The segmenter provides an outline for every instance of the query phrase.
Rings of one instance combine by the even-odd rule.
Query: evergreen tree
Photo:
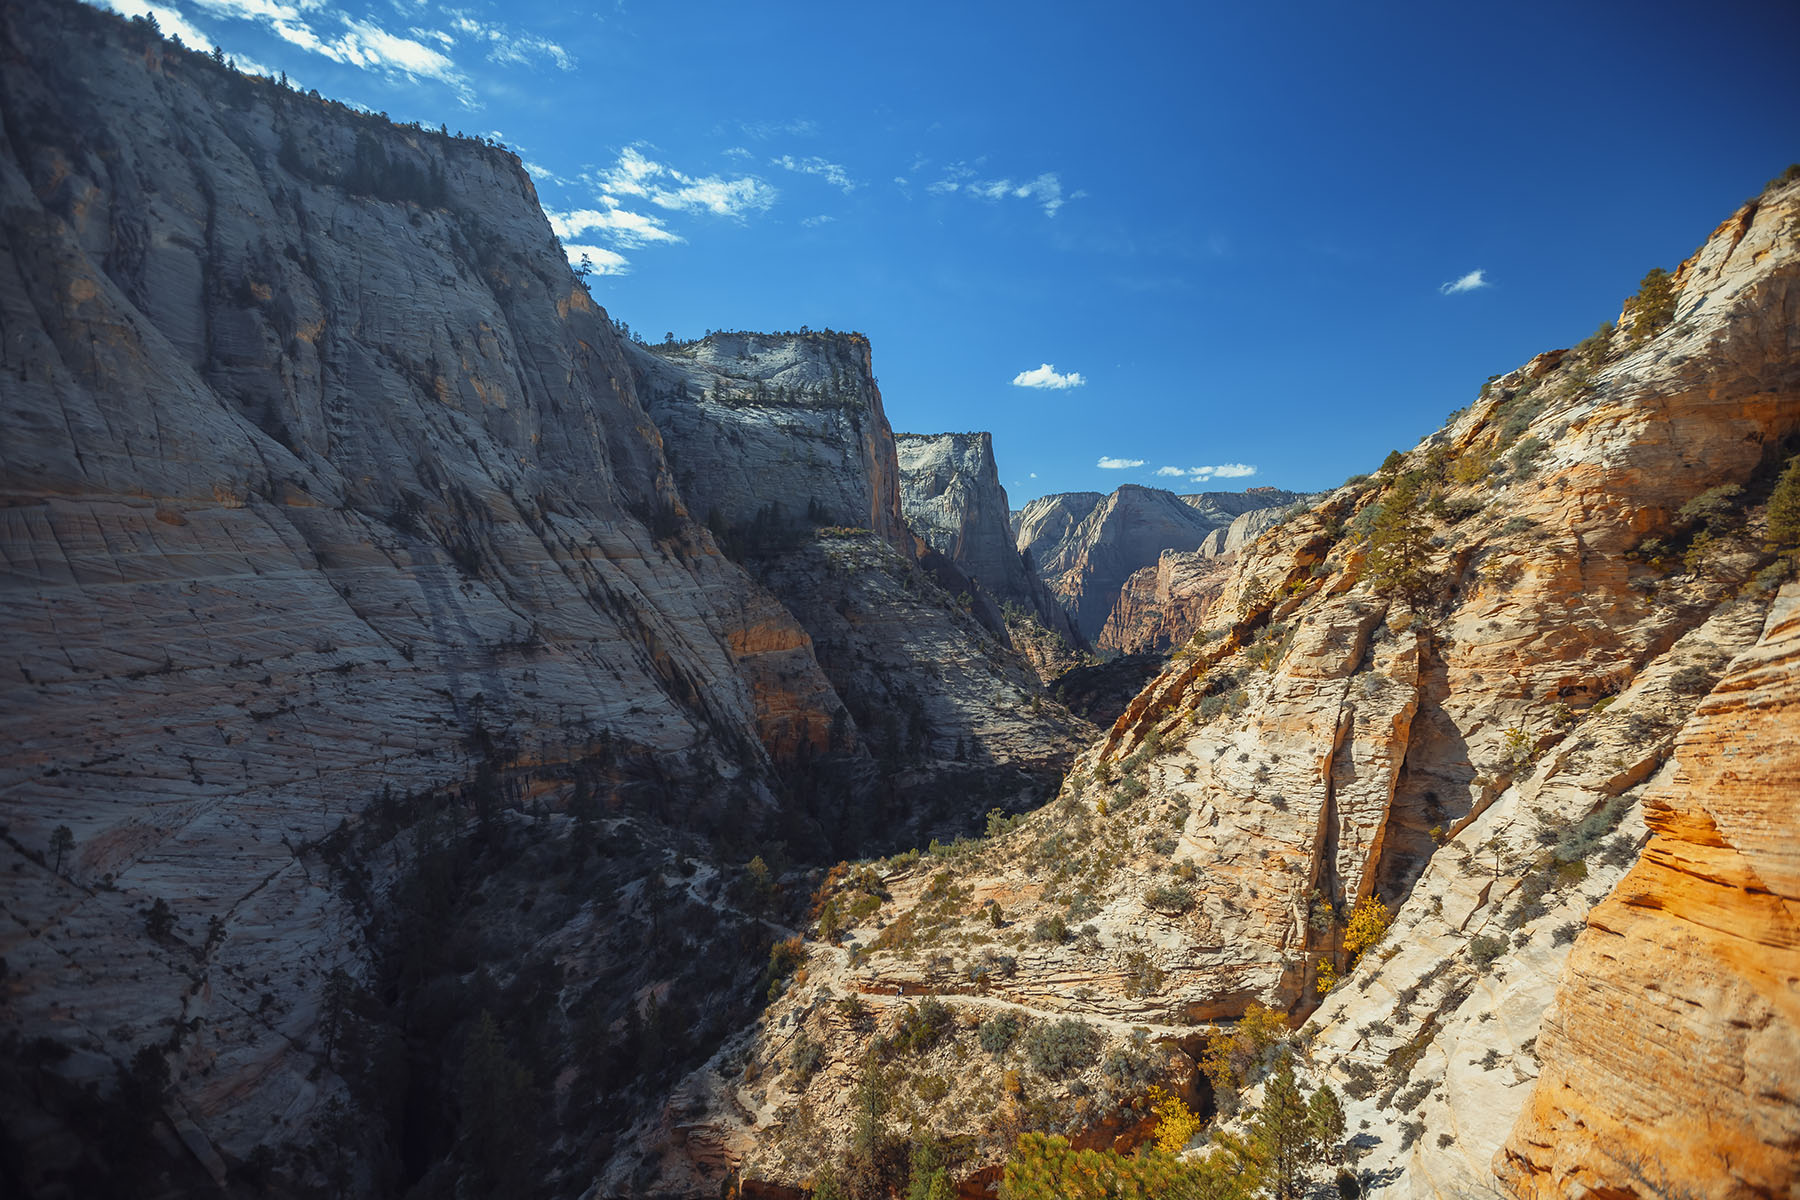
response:
[[[1633,343],[1641,342],[1667,326],[1673,318],[1676,298],[1672,274],[1661,268],[1654,268],[1641,280],[1639,292],[1627,303],[1632,315],[1630,338]]]
[[[60,874],[63,861],[68,852],[74,848],[75,842],[72,831],[67,825],[58,825],[53,832],[50,845],[56,857],[53,872]]]
[[[1766,536],[1768,549],[1776,551],[1792,551],[1800,548],[1800,454],[1789,460],[1768,502]]]
[[[1425,593],[1429,582],[1425,567],[1429,547],[1426,527],[1419,511],[1417,482],[1403,476],[1390,490],[1371,526],[1367,564],[1368,576],[1377,591],[1390,597],[1416,600]]]
[[[1294,1074],[1291,1057],[1284,1053],[1265,1084],[1263,1103],[1254,1121],[1250,1146],[1266,1172],[1266,1181],[1274,1200],[1302,1200],[1308,1189],[1309,1169],[1318,1154],[1310,1114]]]

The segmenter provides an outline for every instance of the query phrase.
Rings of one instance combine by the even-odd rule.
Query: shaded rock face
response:
[[[1127,579],[1099,637],[1098,645],[1105,649],[1117,649],[1129,654],[1164,651],[1181,644],[1208,623],[1229,574],[1230,564],[1203,550],[1190,552],[1164,551],[1154,567],[1141,568]],[[1208,539],[1209,543],[1222,532],[1215,529]]]
[[[1800,584],[1784,587],[1757,644],[1736,659],[1674,743],[1672,770],[1647,792],[1643,806],[1651,837],[1636,865],[1587,919],[1586,930],[1573,946],[1537,1046],[1545,1066],[1496,1166],[1503,1183],[1516,1196],[1689,1194],[1736,1198],[1784,1196],[1800,1177],[1800,1109],[1791,1090],[1800,1056],[1800,1014],[1792,984],[1800,975],[1800,820],[1791,791],[1800,774]]]
[[[683,495],[697,518],[707,520],[721,537],[770,538],[814,524],[866,528],[904,550],[911,539],[901,507],[895,444],[873,376],[868,340],[857,334],[819,332],[787,335],[720,333],[674,348],[629,347],[640,395],[663,435]]]
[[[506,1156],[541,1178],[605,1159],[614,1137],[751,1010],[784,892],[780,858],[822,858],[841,829],[880,834],[933,815],[855,807],[878,795],[879,744],[864,744],[803,623],[719,549],[683,492],[635,386],[643,362],[573,278],[517,159],[492,147],[390,124],[232,72],[115,17],[79,5],[24,0],[1,13],[0,322],[0,552],[5,562],[1,868],[9,883],[0,1111],[8,1182],[23,1191],[254,1189],[267,1177],[354,1193],[401,1192],[431,1173],[484,1181],[480,1131],[456,1124],[468,1060],[533,1083]],[[828,502],[912,579],[890,436],[867,381],[867,348],[839,340],[801,378],[853,377],[859,408],[828,436],[789,430],[791,456],[845,446]],[[1008,803],[1057,753],[1028,703],[1032,680],[966,617],[942,616],[960,638],[940,656],[991,678],[964,771],[993,772]],[[761,362],[784,352],[749,337],[720,360]],[[949,704],[921,697],[927,739]],[[904,647],[892,605],[880,634]],[[956,829],[990,796],[971,791]],[[992,761],[1017,748],[1028,771]],[[761,852],[775,873],[743,870]]]
[[[867,851],[875,829],[905,826],[918,841],[966,833],[970,815],[1042,801],[1091,727],[1042,695],[1041,683],[1011,646],[999,600],[1009,598],[981,586],[964,566],[1005,575],[1003,562],[974,551],[979,532],[960,546],[969,563],[914,533],[901,510],[903,471],[872,373],[868,342],[856,334],[812,333],[796,335],[715,334],[700,342],[669,348],[632,347],[638,383],[692,510],[705,510],[716,537],[793,613],[811,637],[818,660],[848,712],[815,750],[856,761],[839,765],[858,781],[827,823]],[[993,505],[960,486],[957,499],[976,504],[970,528],[994,527],[992,541],[1014,559],[1013,586],[1029,597],[1031,581],[1003,536],[1004,492]],[[990,447],[983,443],[987,477],[996,491]]]
[[[1635,1194],[1579,1136],[1559,1164],[1553,1144],[1586,1106],[1611,1121],[1598,1095],[1623,1068],[1655,1073],[1660,1035],[1638,1049],[1604,1008],[1544,1020],[1565,966],[1620,952],[1621,936],[1590,931],[1573,958],[1569,947],[1590,911],[1633,866],[1648,821],[1669,842],[1651,857],[1678,917],[1716,899],[1742,908],[1681,934],[1680,995],[1698,999],[1705,969],[1756,974],[1765,954],[1781,979],[1784,832],[1753,780],[1788,774],[1785,690],[1753,705],[1727,667],[1757,641],[1783,568],[1764,547],[1764,503],[1782,466],[1800,449],[1799,185],[1788,185],[1735,216],[1684,266],[1676,322],[1641,343],[1619,336],[1502,375],[1471,408],[1377,479],[1344,488],[1236,552],[1212,602],[1219,636],[1189,640],[1081,760],[1054,803],[978,843],[832,881],[802,982],[683,1088],[693,1101],[679,1116],[761,1178],[790,1185],[844,1154],[849,1121],[829,1119],[873,1039],[911,1028],[904,1006],[929,993],[949,1007],[954,1035],[1009,1013],[1031,1028],[1073,1018],[1090,1024],[1098,1059],[1142,1026],[1152,1047],[1177,1052],[1261,1001],[1307,1023],[1310,1070],[1341,1088],[1370,1168],[1406,1197],[1493,1193],[1493,1160],[1560,1045],[1579,1056],[1532,1110],[1546,1132],[1508,1152],[1550,1195],[1566,1183]],[[900,1064],[946,1080],[945,1100],[911,1103],[922,1128],[976,1135],[971,1166],[999,1158],[1009,1120],[1093,1124],[1117,1099],[1101,1076],[1070,1090],[1016,1046],[992,1055],[958,1043]],[[1683,1004],[1672,1037],[1697,1039],[1693,1063],[1667,1075],[1698,1098],[1741,1077],[1751,1096],[1716,1106],[1723,1138],[1752,1127],[1788,1139],[1776,1075],[1795,1061],[1771,988],[1758,979],[1708,984],[1720,1013]],[[1746,724],[1715,736],[1763,738],[1740,808],[1706,809],[1717,837],[1669,797],[1677,735],[1723,675],[1708,709]],[[1354,962],[1343,946],[1346,913],[1374,897],[1394,911],[1389,939]],[[1650,1019],[1656,966],[1632,953],[1633,984],[1596,983],[1593,994]],[[1380,507],[1412,532],[1413,574],[1373,556]],[[1596,918],[1651,943],[1678,936],[1641,901]],[[1039,505],[1038,528],[1079,525],[1106,500]],[[827,1048],[819,1074],[794,1071],[790,1052],[802,1036]],[[1771,682],[1794,677],[1785,648],[1748,653]],[[1616,1103],[1656,1120],[1665,1102],[1641,1082]],[[1753,867],[1774,879],[1758,894],[1748,883]],[[863,997],[864,1012],[832,1002],[848,992]],[[1778,607],[1769,638],[1792,622]],[[1758,1172],[1783,1163],[1746,1154]]]
[[[1015,547],[1006,493],[998,478],[990,433],[896,435],[902,506],[909,526],[927,543],[946,557],[1003,605],[1011,605],[1036,618],[1045,629],[1075,647],[1082,645],[1073,623]]]

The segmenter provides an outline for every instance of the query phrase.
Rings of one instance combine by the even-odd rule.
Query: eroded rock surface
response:
[[[1695,1194],[1726,1198],[1790,1196],[1800,1174],[1800,1099],[1793,1090],[1800,1057],[1800,1013],[1793,986],[1800,973],[1800,816],[1792,790],[1800,774],[1800,584],[1783,588],[1757,644],[1736,659],[1674,743],[1672,768],[1647,792],[1643,806],[1651,837],[1636,865],[1593,912],[1572,948],[1536,1046],[1544,1068],[1497,1164],[1501,1179],[1516,1196]]]

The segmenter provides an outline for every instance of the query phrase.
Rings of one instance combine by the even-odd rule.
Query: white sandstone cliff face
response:
[[[1034,620],[1052,640],[1061,639],[1071,653],[1082,642],[1070,618],[1015,547],[1006,493],[999,481],[989,433],[947,434],[929,435],[901,434],[897,436],[902,505],[909,524],[927,544],[946,556],[1001,605],[1016,610],[1024,621]]]

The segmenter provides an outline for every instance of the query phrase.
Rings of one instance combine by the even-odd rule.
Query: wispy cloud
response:
[[[565,244],[564,248],[571,266],[579,268],[585,264],[593,274],[618,276],[630,273],[629,259],[615,251],[598,245]]]
[[[602,198],[607,207],[599,209],[584,209],[565,212],[545,211],[554,232],[565,240],[593,231],[602,231],[617,246],[630,249],[653,243],[680,243],[687,240],[668,229],[660,219],[652,215],[636,213],[616,206],[609,198]]]
[[[780,136],[790,136],[807,137],[816,135],[818,131],[818,124],[810,119],[796,118],[783,121],[740,122],[738,128],[747,136],[755,140],[764,141]]]
[[[808,228],[813,228],[834,222],[836,218],[828,214],[813,215],[802,219],[801,225]]]
[[[799,160],[790,155],[784,155],[770,160],[771,164],[797,173],[822,177],[829,183],[839,188],[847,195],[861,185],[851,178],[844,167],[818,156],[810,156]]]
[[[557,43],[536,35],[515,33],[503,26],[478,22],[466,12],[446,9],[446,15],[452,17],[451,28],[460,34],[487,45],[487,57],[490,61],[505,65],[529,65],[536,61],[545,61],[564,71],[573,71],[578,65],[577,60]],[[414,28],[409,31],[422,36],[435,36],[441,40],[447,37],[442,32]],[[248,0],[248,2],[266,2],[266,0]]]
[[[1146,461],[1139,459],[1130,459],[1107,456],[1103,456],[1098,459],[1096,466],[1101,469],[1112,470],[1130,469],[1142,467]]]
[[[1044,363],[1037,368],[1020,372],[1011,381],[1013,386],[1042,389],[1055,389],[1060,390],[1083,386],[1087,381],[1079,372],[1058,373],[1052,364]]]
[[[1483,269],[1476,269],[1452,281],[1442,284],[1439,289],[1442,294],[1452,295],[1492,286],[1486,279]]]
[[[1058,172],[1045,172],[1032,179],[1020,182],[1007,178],[983,180],[977,177],[978,171],[967,163],[956,163],[944,169],[939,179],[927,186],[927,190],[933,194],[946,195],[960,193],[974,198],[995,202],[1011,199],[1029,200],[1040,205],[1047,216],[1054,217],[1063,206],[1071,200],[1082,198],[1087,194],[1080,189],[1065,196]]]
[[[746,148],[741,146],[732,146],[723,151],[723,154],[728,157],[744,159],[749,159],[754,157],[753,152]]]
[[[1228,463],[1215,465],[1186,468],[1171,466],[1160,467],[1155,471],[1156,476],[1197,480],[1237,478],[1247,477],[1256,474],[1257,466],[1240,463]]]
[[[639,197],[667,210],[682,212],[706,211],[717,215],[741,218],[747,213],[767,210],[780,193],[773,186],[754,176],[727,178],[718,175],[694,176],[648,158],[636,146],[624,148],[615,166],[599,174],[598,181],[606,195]]]

